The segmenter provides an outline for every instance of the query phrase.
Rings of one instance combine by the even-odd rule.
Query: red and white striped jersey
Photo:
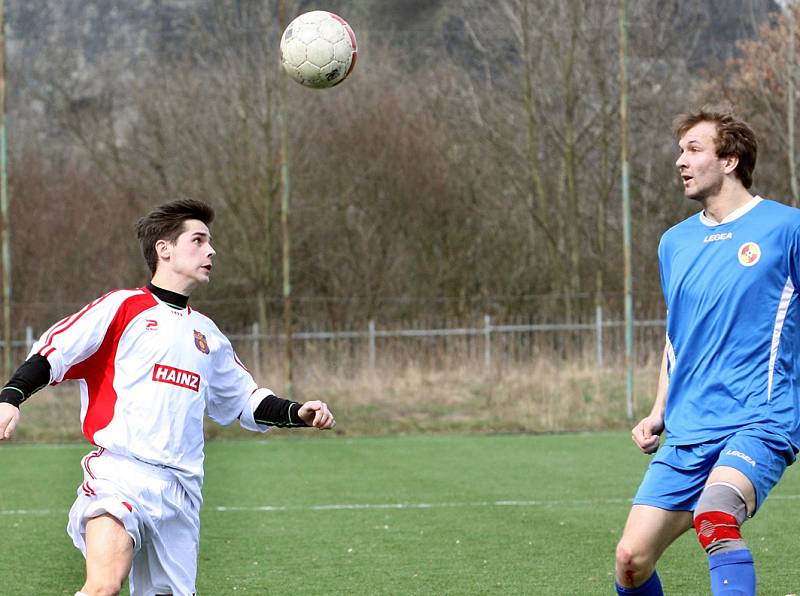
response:
[[[236,355],[229,341],[209,318],[189,307],[176,309],[159,300],[148,288],[112,291],[55,324],[34,345],[31,353],[45,356],[51,365],[51,384],[74,378],[80,383],[82,429],[89,441],[114,453],[173,469],[188,490],[199,499],[203,472],[203,414],[224,426],[239,418],[242,426],[250,430],[266,431],[268,427],[254,423],[253,410],[271,390],[260,389]]]

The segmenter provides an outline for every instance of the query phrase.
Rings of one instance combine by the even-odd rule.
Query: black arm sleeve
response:
[[[254,418],[257,423],[271,426],[282,427],[289,427],[308,426],[305,422],[298,417],[297,413],[302,404],[292,401],[280,398],[274,395],[269,395],[263,399],[256,408],[254,412]]]
[[[9,403],[17,407],[34,393],[47,385],[50,381],[51,366],[48,359],[36,353],[20,366],[0,391],[0,403]]]

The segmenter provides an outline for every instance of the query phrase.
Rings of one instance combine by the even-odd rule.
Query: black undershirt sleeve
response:
[[[34,393],[47,385],[50,381],[51,366],[48,359],[38,354],[32,356],[17,369],[10,379],[0,391],[0,403],[9,403],[17,407]]]
[[[268,395],[259,403],[254,412],[254,418],[257,423],[271,426],[282,427],[304,427],[308,425],[303,420],[298,417],[297,413],[302,404],[293,401],[280,398],[274,395]]]

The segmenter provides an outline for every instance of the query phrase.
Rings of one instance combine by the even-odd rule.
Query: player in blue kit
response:
[[[618,594],[661,595],[663,591],[655,567],[660,556],[674,540],[693,526],[707,555],[713,595],[755,595],[756,579],[753,558],[739,530],[746,519],[753,516],[794,459],[800,443],[798,398],[800,345],[800,211],[749,193],[757,152],[756,137],[748,125],[727,112],[708,108],[677,117],[673,127],[681,149],[677,163],[686,197],[698,201],[704,210],[666,231],[659,245],[660,274],[667,308],[667,337],[655,402],[650,413],[632,429],[632,439],[644,453],[655,453],[636,495],[616,551],[616,586]],[[661,434],[666,436],[659,450]]]

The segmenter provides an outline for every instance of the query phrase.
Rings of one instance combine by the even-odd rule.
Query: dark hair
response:
[[[161,205],[140,219],[136,225],[136,234],[139,241],[144,258],[151,272],[155,274],[158,262],[155,244],[158,240],[165,240],[174,244],[184,229],[184,222],[188,220],[198,220],[209,226],[214,219],[215,214],[213,208],[201,201],[193,199],[179,199]]]
[[[704,107],[687,114],[680,114],[673,122],[673,131],[677,139],[683,137],[689,129],[702,122],[709,122],[716,125],[715,151],[718,157],[723,158],[734,156],[738,158],[738,164],[734,172],[745,188],[750,188],[752,184],[753,173],[756,163],[758,144],[755,134],[748,124],[735,116],[730,108],[717,108],[709,106]]]

